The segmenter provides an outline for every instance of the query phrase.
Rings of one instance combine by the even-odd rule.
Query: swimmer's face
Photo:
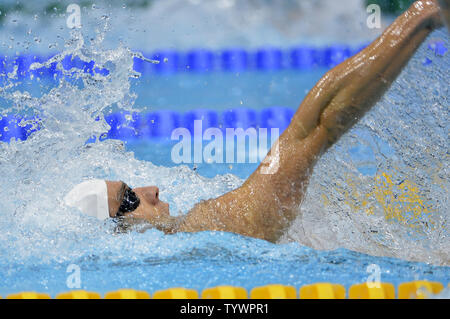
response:
[[[150,222],[155,222],[164,217],[169,216],[169,204],[159,200],[159,189],[155,186],[143,187],[133,188],[132,190],[139,199],[139,206],[135,209],[133,211],[124,213],[123,216],[127,218],[129,217],[133,218],[144,219]],[[108,194],[109,211],[110,217],[115,217],[124,197],[124,190],[129,187],[124,182],[106,181]]]

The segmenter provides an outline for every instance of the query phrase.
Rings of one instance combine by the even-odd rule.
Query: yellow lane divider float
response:
[[[371,282],[351,285],[348,291],[348,298],[353,299],[395,299],[396,295],[394,285],[387,283],[375,283]],[[432,295],[440,293],[444,288],[443,284],[437,282],[423,281],[424,280],[402,283],[397,286],[397,294],[399,299],[420,299],[432,297]],[[300,287],[298,297],[301,299],[346,299],[346,291],[345,287],[339,284],[327,283],[316,283]],[[275,284],[252,288],[250,295],[250,299],[297,299],[297,292],[295,287]],[[204,289],[201,294],[201,299],[248,299],[248,292],[243,287],[223,286]],[[172,288],[164,290],[156,291],[153,295],[153,299],[199,299],[199,294],[195,289],[177,288]],[[148,292],[131,289],[122,289],[115,291],[107,292],[104,297],[106,299],[150,299],[151,295]],[[101,297],[99,293],[80,290],[75,290],[56,295],[56,299],[100,299]],[[8,295],[6,299],[51,299],[50,295],[44,293],[32,292],[22,292]]]
[[[172,289],[163,290],[155,292],[153,296],[154,299],[198,299],[198,295],[197,291],[192,289],[178,288],[170,288]]]
[[[105,295],[105,299],[150,299],[150,294],[144,291],[140,291],[131,289],[122,289],[115,291],[111,292],[107,292]]]
[[[21,292],[19,293],[7,295],[7,299],[49,299],[51,298],[50,295],[44,293],[30,292]]]
[[[242,287],[224,286],[219,286],[217,287],[204,289],[202,293],[202,299],[247,299],[248,297],[247,291],[243,288]]]
[[[101,299],[101,295],[95,292],[90,292],[82,290],[73,290],[75,291],[71,291],[59,294],[56,297],[56,299]]]

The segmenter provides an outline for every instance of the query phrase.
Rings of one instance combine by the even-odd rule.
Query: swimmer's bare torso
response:
[[[435,0],[417,1],[388,28],[370,45],[359,53],[328,72],[324,76],[308,94],[295,114],[290,124],[269,152],[268,157],[245,182],[242,186],[219,197],[198,203],[183,217],[173,217],[168,214],[168,208],[158,201],[151,203],[150,199],[159,197],[149,188],[137,188],[133,190],[141,197],[141,204],[136,211],[128,213],[129,220],[144,220],[167,233],[214,230],[231,232],[272,241],[277,241],[296,217],[315,163],[320,155],[359,119],[368,110],[376,103],[395,79],[413,54],[431,31],[442,24],[439,14],[439,8]],[[118,208],[117,192],[120,182],[107,182],[111,217]],[[276,168],[267,173],[268,162],[274,163]],[[442,0],[447,7],[450,0]],[[444,15],[448,16],[448,10]]]

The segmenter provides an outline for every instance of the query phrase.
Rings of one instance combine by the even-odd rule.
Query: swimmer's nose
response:
[[[145,187],[145,190],[144,195],[145,199],[153,205],[156,205],[159,201],[159,188],[155,186],[148,186],[150,187]]]

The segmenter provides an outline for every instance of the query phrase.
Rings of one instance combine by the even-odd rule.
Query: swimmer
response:
[[[324,152],[366,112],[377,102],[395,79],[419,46],[434,29],[442,25],[439,8],[437,0],[417,1],[388,27],[379,38],[362,51],[326,73],[313,89],[309,92],[293,117],[291,123],[275,143],[266,158],[245,182],[239,187],[217,198],[199,202],[185,215],[176,217],[170,216],[168,204],[159,200],[159,187],[153,186],[130,188],[125,182],[117,181],[89,180],[76,186],[65,198],[67,205],[77,207],[84,212],[102,219],[114,218],[126,223],[143,222],[168,234],[181,232],[218,231],[230,232],[276,242],[299,214],[299,208],[307,187],[308,181],[318,157]],[[278,157],[277,168],[271,175],[266,173],[268,161]],[[442,18],[448,19],[449,0],[440,0],[443,10]]]

